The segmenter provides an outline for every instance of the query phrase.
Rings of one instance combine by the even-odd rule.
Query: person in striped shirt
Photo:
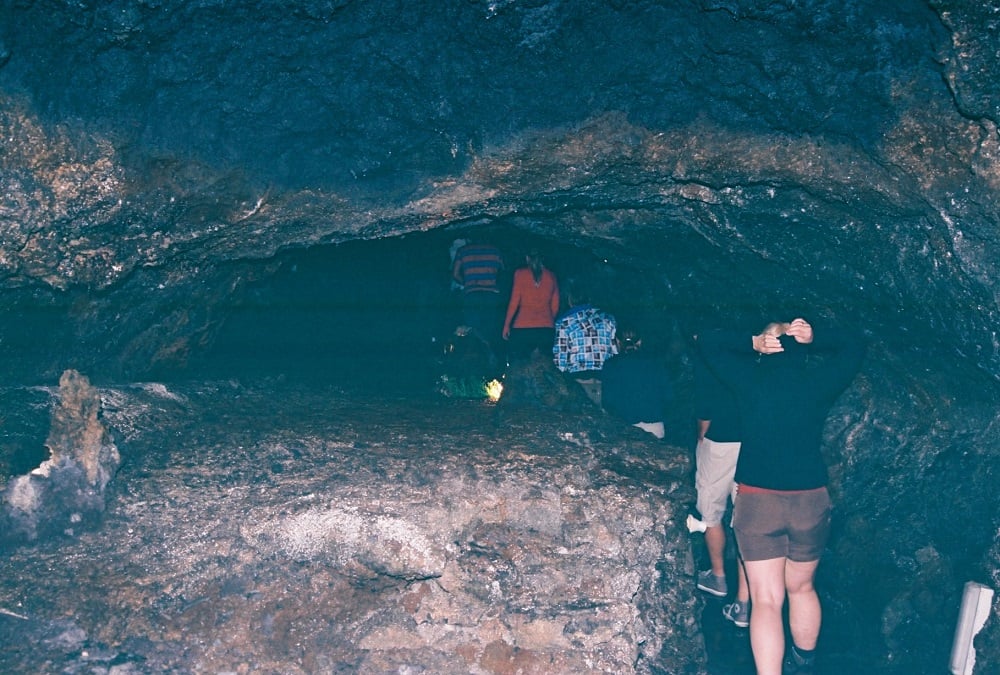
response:
[[[504,261],[500,250],[492,244],[471,239],[456,252],[452,272],[453,280],[462,287],[463,323],[494,352],[501,330],[503,306],[499,285],[500,274],[504,269]]]

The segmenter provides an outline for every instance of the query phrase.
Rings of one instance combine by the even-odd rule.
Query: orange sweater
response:
[[[504,335],[508,334],[511,328],[550,328],[554,326],[554,320],[559,308],[559,287],[555,276],[549,269],[543,269],[540,282],[536,284],[530,268],[524,267],[514,271],[512,288],[504,325]]]

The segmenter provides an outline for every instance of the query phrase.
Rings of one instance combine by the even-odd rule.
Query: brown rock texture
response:
[[[565,673],[698,672],[705,658],[695,616],[701,604],[689,582],[693,565],[683,506],[691,499],[689,453],[599,416],[514,409],[498,429],[489,403],[431,397],[418,406],[284,387],[274,391],[231,382],[193,386],[102,389],[107,421],[123,435],[125,461],[102,529],[68,540],[42,542],[12,550],[3,562],[3,621],[15,637],[0,653],[0,663],[8,672],[127,665],[135,672],[385,673],[415,668],[441,673]],[[219,416],[219,398],[229,400],[228,412]]]

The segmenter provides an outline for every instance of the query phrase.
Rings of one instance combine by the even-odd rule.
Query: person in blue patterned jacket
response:
[[[568,286],[567,297],[568,309],[558,316],[555,323],[555,338],[553,346],[553,361],[558,369],[576,381],[599,379],[599,372],[607,360],[618,353],[616,338],[617,326],[615,316],[589,304],[577,281],[571,281]]]

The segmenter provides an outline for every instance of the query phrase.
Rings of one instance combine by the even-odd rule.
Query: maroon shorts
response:
[[[829,537],[831,514],[831,502],[826,488],[790,492],[763,490],[739,487],[734,505],[733,526],[741,557],[746,561],[768,560],[783,557],[796,562],[811,562],[819,559]]]

